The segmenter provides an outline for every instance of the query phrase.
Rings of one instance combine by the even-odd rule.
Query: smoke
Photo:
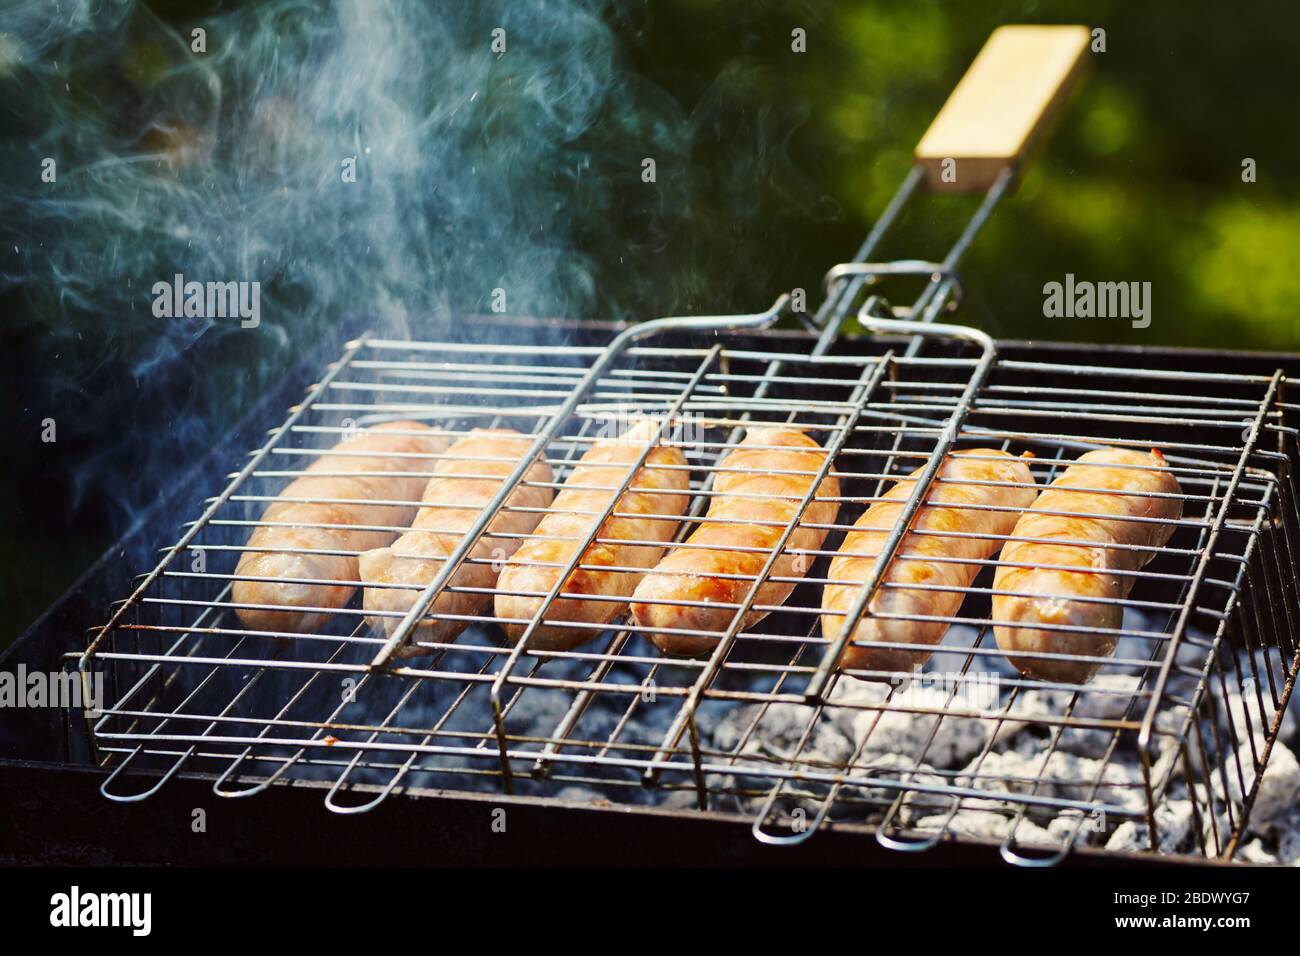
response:
[[[0,9],[0,371],[14,413],[0,418],[0,443],[17,451],[20,466],[0,473],[0,494],[15,504],[0,520],[0,588],[10,588],[18,628],[41,611],[93,556],[126,530],[297,365],[320,371],[348,335],[367,327],[386,337],[438,339],[476,313],[628,319],[759,309],[791,285],[812,289],[829,261],[825,224],[844,216],[820,187],[833,152],[809,143],[805,128],[819,116],[791,85],[790,15],[813,28],[821,15],[800,2],[737,26],[729,13],[694,7],[685,25],[680,7],[630,0],[261,0],[236,6],[233,0],[7,0]],[[211,308],[159,310],[155,288],[179,277],[207,288],[257,285],[257,327]],[[242,447],[201,483],[214,494]],[[123,556],[134,571],[153,566],[150,552]],[[161,515],[170,528],[195,514]],[[646,158],[657,165],[654,181],[644,178]]]
[[[0,12],[0,91],[6,104],[2,151],[9,186],[0,204],[0,297],[25,331],[23,345],[42,378],[25,398],[35,419],[55,418],[75,502],[120,508],[115,525],[152,499],[175,465],[227,429],[232,417],[342,319],[364,316],[366,325],[389,337],[435,337],[454,314],[502,308],[514,314],[589,315],[624,307],[602,296],[598,267],[587,250],[608,247],[639,154],[670,162],[683,151],[682,118],[672,101],[639,84],[620,65],[620,51],[601,1],[430,3],[389,0],[273,0],[180,23],[162,21],[145,5],[127,0],[28,0]],[[187,282],[259,283],[259,324],[244,329],[238,317],[156,315],[154,285],[179,275]],[[661,241],[651,226],[639,239],[651,248]],[[675,205],[670,184],[653,201]]]

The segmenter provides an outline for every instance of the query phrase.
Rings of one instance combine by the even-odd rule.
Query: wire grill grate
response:
[[[1193,811],[1188,840],[1207,855],[1231,854],[1296,673],[1295,407],[1283,401],[1284,377],[1009,361],[955,343],[897,352],[881,340],[772,338],[770,349],[743,348],[722,338],[669,333],[614,354],[606,349],[357,340],[343,355],[114,613],[83,659],[82,669],[106,672],[112,702],[94,721],[93,737],[103,765],[161,773],[157,786],[183,767],[212,773],[223,796],[247,795],[289,776],[333,781],[326,803],[340,813],[369,810],[397,787],[505,788],[521,794],[583,793],[634,804],[699,805],[751,814],[761,839],[804,840],[826,819],[871,821],[887,844],[911,850],[976,828],[1003,838],[1005,855],[1020,862],[1047,859],[1079,840],[1105,843],[1128,821],[1145,827],[1154,847],[1170,834],[1163,810],[1176,801]],[[405,661],[385,656],[386,638],[369,632],[358,600],[329,614],[329,627],[307,634],[250,631],[233,614],[234,567],[265,506],[318,455],[350,431],[387,420],[421,419],[453,438],[474,427],[506,425],[540,437],[557,487],[583,451],[620,422],[647,416],[663,421],[665,441],[684,451],[693,498],[678,541],[707,506],[720,461],[751,424],[791,424],[818,439],[841,486],[838,514],[790,598],[752,629],[734,625],[709,660],[666,659],[625,618],[574,651],[539,651],[501,643],[490,608],[452,643],[430,645],[427,656]],[[1123,608],[1119,648],[1089,685],[1047,685],[1019,677],[990,635],[991,558],[970,589],[939,650],[916,679],[866,682],[839,673],[820,630],[820,592],[842,535],[889,484],[939,456],[949,438],[957,445],[1033,453],[1032,472],[1042,486],[1086,449],[1105,446],[1162,449],[1182,487],[1183,513],[1168,544],[1141,570]],[[104,791],[117,800],[148,796],[122,792],[128,778],[114,773]]]

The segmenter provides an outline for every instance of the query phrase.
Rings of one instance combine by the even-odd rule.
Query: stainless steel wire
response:
[[[108,798],[144,800],[184,768],[212,774],[216,795],[247,798],[291,778],[328,780],[327,807],[338,813],[367,812],[402,787],[499,788],[538,798],[575,792],[636,805],[697,806],[752,816],[756,837],[775,843],[808,840],[827,819],[870,821],[884,845],[914,852],[972,831],[1001,838],[1006,858],[1025,866],[1054,861],[1079,839],[1108,844],[1135,829],[1152,850],[1169,843],[1168,810],[1187,807],[1194,821],[1180,838],[1210,856],[1235,852],[1297,674],[1297,406],[1288,403],[1285,376],[1010,357],[978,331],[932,322],[959,291],[956,264],[1007,185],[997,182],[955,248],[941,263],[869,263],[917,183],[911,178],[851,264],[832,270],[813,336],[724,335],[717,328],[762,329],[781,312],[645,323],[603,344],[356,339],[213,497],[94,634],[78,664],[84,680],[105,673],[113,702],[88,719]],[[1099,447],[1160,448],[1178,482],[1182,515],[1143,567],[1118,573],[1133,583],[1127,596],[1094,598],[1123,612],[1119,626],[1102,630],[1119,645],[1088,684],[1045,683],[1020,676],[993,639],[990,600],[997,555],[984,561],[953,615],[877,615],[949,626],[923,673],[846,673],[837,665],[850,634],[829,642],[821,635],[821,589],[838,582],[827,571],[845,533],[894,481],[922,469],[876,572],[862,587],[848,617],[868,614],[873,593],[897,587],[884,572],[910,535],[939,534],[909,527],[954,448],[1028,452],[1036,485],[1047,484],[1084,451]],[[408,586],[416,599],[391,632],[371,630],[357,596],[340,608],[300,608],[328,621],[307,631],[261,630],[244,625],[232,589],[251,534],[291,480],[356,428],[397,420],[422,421],[450,442],[482,427],[512,427],[532,444],[427,586]],[[724,628],[674,631],[713,642],[705,658],[665,658],[626,610],[626,596],[574,588],[574,572],[636,576],[645,570],[588,560],[593,548],[659,543],[606,537],[610,518],[677,520],[674,548],[700,547],[686,539],[714,500],[731,451],[757,425],[800,429],[826,451],[819,471],[786,475],[804,486],[754,574],[721,574],[743,586]],[[684,466],[634,461],[580,534],[548,593],[507,592],[538,601],[521,642],[505,643],[493,602],[500,589],[460,584],[457,568],[493,563],[472,550],[482,534],[528,542],[541,533],[488,531],[494,514],[539,512],[511,501],[518,487],[560,488],[612,420],[654,420],[661,443],[681,450]],[[641,468],[685,471],[691,500],[684,516],[623,511]],[[542,623],[586,627],[591,637],[571,650],[544,650],[529,639]],[[930,280],[911,308],[889,308],[877,288],[902,272]],[[564,619],[559,600],[614,602],[612,626]],[[464,625],[454,640],[421,638],[416,626],[431,619]],[[477,598],[469,613],[434,609],[442,593]],[[788,547],[803,522],[825,535],[819,547]],[[450,451],[425,454],[412,475],[431,478]],[[766,493],[753,495],[754,514],[718,523],[761,524]],[[876,340],[841,334],[853,311]],[[437,508],[457,503],[382,499],[367,504]],[[829,523],[804,517],[813,501],[835,506]],[[793,588],[779,603],[760,598],[771,583]],[[344,549],[285,548],[289,553],[359,556]],[[302,495],[300,501],[346,507],[349,498]],[[128,769],[147,772],[145,788],[126,789]],[[364,580],[294,581],[362,589]],[[528,476],[533,459],[547,463],[550,480]],[[782,553],[799,559],[801,573],[779,568]],[[840,482],[838,495],[817,491],[827,475]],[[376,471],[340,469],[334,477],[375,477]],[[372,530],[395,537],[405,528],[381,523]]]
[[[628,350],[618,377],[639,392],[622,414],[661,415],[666,440],[686,453],[696,517],[712,498],[734,432],[759,422],[802,427],[834,453],[827,466],[843,487],[823,547],[806,549],[806,575],[757,574],[712,660],[665,659],[626,618],[571,652],[500,645],[492,610],[462,616],[468,628],[455,642],[428,643],[426,657],[374,665],[386,638],[369,633],[357,604],[330,612],[331,626],[315,633],[259,632],[240,624],[231,595],[236,563],[266,504],[345,430],[340,418],[359,409],[326,409],[336,391],[357,397],[366,383],[392,384],[413,371],[426,381],[441,365],[425,348],[380,341],[354,342],[330,376],[209,503],[94,639],[83,666],[111,672],[118,690],[93,727],[103,763],[115,769],[104,790],[116,799],[143,799],[183,767],[210,769],[223,796],[249,796],[290,775],[331,777],[330,808],[360,813],[416,777],[478,787],[518,777],[527,794],[586,785],[642,803],[677,793],[714,807],[731,805],[767,821],[787,801],[812,808],[798,834],[755,827],[774,841],[813,833],[821,820],[846,815],[879,821],[882,842],[912,849],[934,844],[973,811],[1017,823],[1075,810],[1074,823],[1105,813],[1112,830],[1127,818],[1149,826],[1162,799],[1196,793],[1206,821],[1226,813],[1221,755],[1246,746],[1238,790],[1247,793],[1267,741],[1256,739],[1285,704],[1295,676],[1294,414],[1278,404],[1280,378],[1191,371],[1162,376],[1128,368],[1134,414],[1115,410],[1114,368],[991,360],[979,385],[980,363],[936,329],[949,354],[908,359],[883,347],[818,355],[706,345]],[[947,675],[944,693],[918,699],[888,681],[878,697],[842,689],[868,687],[837,671],[837,649],[819,636],[820,588],[834,583],[825,566],[857,514],[882,498],[878,487],[915,469],[948,445],[1032,451],[1034,476],[1043,483],[1078,456],[1071,443],[1163,448],[1182,488],[1183,513],[1170,540],[1134,578],[1130,597],[1096,599],[1123,607],[1120,651],[1099,663],[1126,684],[1045,685],[1018,676],[989,636],[990,558],[965,599],[928,673]],[[527,433],[554,413],[552,397],[510,392],[461,384],[454,417],[426,393],[384,393],[384,410],[360,416],[435,421],[453,438],[480,424],[514,423]],[[541,449],[558,487],[614,408],[592,394]],[[996,769],[1000,730],[1027,724],[1047,735],[1039,772],[1018,778]],[[963,768],[932,767],[934,741],[963,723],[990,729]],[[930,724],[907,754],[892,752],[885,767],[872,735],[901,718]],[[1057,768],[1065,737],[1081,733],[1096,741],[1084,777]],[[857,725],[851,751],[836,764],[814,741],[831,723]],[[1051,380],[1058,419],[1006,400],[1040,380]],[[1110,786],[1105,769],[1126,756],[1145,767],[1144,779]],[[1236,807],[1232,829],[1210,827],[1203,849],[1222,854],[1244,819]],[[118,791],[126,767],[153,768],[159,777],[143,790]],[[781,606],[753,600],[762,580],[797,586]],[[1204,779],[1189,782],[1161,757],[1184,750]],[[964,689],[995,673],[997,697],[973,704]],[[1207,714],[1226,710],[1239,722],[1212,742]],[[573,362],[572,351],[540,348],[535,363]],[[1056,703],[1021,717],[1021,703],[1047,692]],[[760,746],[778,715],[777,739],[795,737],[789,748]],[[733,740],[715,735],[719,720],[743,724]],[[760,625],[739,625],[745,607],[769,615]],[[650,380],[680,382],[676,392],[640,390]],[[534,377],[531,364],[512,361],[506,376]],[[354,783],[368,794],[362,803],[340,802]],[[1260,448],[1262,435],[1279,442],[1279,452]],[[1024,851],[1009,837],[1008,856]],[[464,411],[481,399],[481,416]]]

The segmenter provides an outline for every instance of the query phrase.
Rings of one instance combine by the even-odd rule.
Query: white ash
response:
[[[1238,857],[1249,862],[1300,865],[1300,766],[1289,747],[1278,742],[1274,747],[1269,763],[1264,772]],[[1215,812],[1211,815],[1205,787],[1199,784],[1193,786],[1202,813],[1202,838],[1209,854],[1217,854],[1226,842],[1242,809],[1242,781],[1238,780],[1235,762],[1230,761],[1226,770],[1228,777],[1226,787],[1221,773],[1215,772],[1212,781]],[[1244,791],[1248,793],[1255,777],[1248,746],[1239,751],[1245,786]],[[1225,793],[1232,803],[1231,817],[1225,804]]]
[[[1220,729],[1234,740],[1245,742],[1249,733],[1255,739],[1257,748],[1262,749],[1276,713],[1273,707],[1271,691],[1266,684],[1259,689],[1264,704],[1261,711],[1260,697],[1252,692],[1244,695],[1235,689],[1229,691],[1224,700],[1225,704],[1220,713]],[[1297,723],[1293,709],[1289,709],[1283,716],[1278,736],[1279,741],[1293,741],[1296,735]]]
[[[1251,814],[1251,827],[1260,829],[1286,816],[1295,805],[1300,794],[1300,764],[1291,749],[1284,744],[1276,743],[1260,783]],[[1215,773],[1212,781],[1219,800],[1229,798],[1239,807],[1257,779],[1250,746],[1245,745],[1237,749],[1236,760],[1230,760],[1226,768],[1226,787],[1223,775]]]
[[[1200,805],[1201,821],[1200,845],[1204,846],[1207,854],[1216,857],[1221,855],[1231,834],[1235,818],[1230,818],[1226,812],[1218,812],[1211,814],[1207,805]]]
[[[945,814],[919,819],[914,828],[922,833],[934,833],[945,832],[963,836],[1001,840],[1006,836],[1010,821],[1007,817],[994,813],[967,811],[961,811],[949,817]]]
[[[1300,807],[1293,807],[1285,820],[1279,821],[1275,831],[1277,849],[1276,856],[1279,863],[1290,866],[1300,866]]]
[[[1134,767],[1114,761],[1106,762],[1057,751],[1052,752],[1044,764],[1041,752],[1028,757],[1015,750],[988,754],[965,769],[957,778],[957,785],[992,793],[1031,794],[1041,797],[1080,801],[1098,801],[1136,810],[1144,805],[1140,772]]]
[[[1171,853],[1184,849],[1191,833],[1194,820],[1193,803],[1189,800],[1169,799],[1161,803],[1155,810],[1160,852]],[[1105,844],[1107,850],[1119,852],[1142,852],[1150,849],[1148,826],[1143,822],[1126,820],[1117,827]]]
[[[771,757],[783,760],[794,759],[797,753],[799,762],[818,763],[841,767],[853,754],[853,744],[838,724],[824,717],[818,719],[801,750],[800,743],[816,713],[815,708],[799,704],[777,703],[767,707],[751,733],[750,729],[760,712],[759,705],[734,709],[721,719],[712,732],[713,749],[740,754],[739,767],[747,764],[770,765],[770,760],[745,761],[745,757]]]
[[[1040,721],[1060,715],[1068,695],[1036,688],[1018,694],[1011,717],[993,741],[988,740],[997,721],[861,708],[890,708],[888,686],[855,681],[839,681],[831,700],[837,705],[824,709],[797,758],[803,767],[842,767],[861,745],[854,777],[879,777],[882,786],[845,786],[831,810],[831,819],[879,822],[901,791],[891,782],[909,789],[896,818],[897,825],[929,833],[947,821],[947,833],[1004,841],[1017,810],[1013,800],[999,800],[997,794],[1028,794],[1041,779],[1037,796],[1066,800],[1094,800],[1124,807],[1138,814],[1145,808],[1141,771],[1132,752],[1121,745],[1103,768],[1099,758],[1111,744],[1112,731],[1065,729],[1043,768],[1053,729]],[[755,814],[775,781],[760,774],[773,761],[793,758],[816,709],[800,704],[771,704],[744,744],[740,743],[760,709],[755,705],[701,713],[700,729],[706,748],[739,757],[733,774],[710,774],[708,781],[711,809]],[[1289,746],[1275,745],[1251,816],[1251,825],[1236,858],[1253,863],[1300,865],[1300,764]],[[1067,808],[1048,821],[1040,808],[1020,820],[1017,843],[1025,847],[1059,847],[1073,834],[1075,843],[1102,845],[1114,852],[1149,852],[1147,829],[1143,818],[1109,823]],[[1155,811],[1161,852],[1201,853],[1186,786],[1175,783]],[[1125,675],[1102,675],[1096,680],[1099,693],[1080,693],[1071,714],[1081,719],[1117,719],[1123,717],[1137,678]],[[1239,814],[1242,791],[1234,763],[1229,762],[1226,789],[1217,770],[1212,777],[1216,803],[1221,810],[1226,796]],[[698,805],[693,787],[647,793],[647,802],[673,809],[694,809]],[[797,797],[788,794],[793,789],[825,793],[803,783],[786,787],[787,796],[777,804],[778,814],[800,806],[810,819],[818,809],[819,796]],[[913,688],[906,706],[943,708],[948,698],[941,690]],[[556,702],[536,694],[537,713],[529,715],[549,732],[561,714]],[[1233,693],[1227,699],[1240,735],[1245,733],[1237,709],[1249,709],[1259,728],[1257,699]],[[990,795],[985,799],[963,797],[949,821],[955,796],[912,788],[979,788]],[[1197,789],[1204,841],[1212,854],[1215,842],[1204,790]],[[1174,733],[1180,728],[1186,711],[1162,710],[1156,729]],[[581,787],[565,787],[561,798],[596,801],[609,795]],[[1253,777],[1250,743],[1238,747],[1248,793]],[[1221,843],[1232,827],[1225,812],[1216,821]],[[1155,736],[1157,756],[1174,741],[1168,733]],[[1294,719],[1283,723],[1282,737],[1294,736]],[[741,797],[723,792],[741,789],[751,792]],[[926,747],[926,740],[937,722],[934,740]]]
[[[867,768],[860,773],[900,786],[886,786],[854,788],[864,796],[891,805],[896,802],[903,789],[907,791],[899,809],[902,822],[909,824],[922,817],[949,810],[956,798],[933,790],[951,786],[951,776],[938,773],[933,766],[926,764],[917,765],[909,758],[893,753],[870,754],[863,760]]]
[[[1277,865],[1281,862],[1277,856],[1266,849],[1263,841],[1259,839],[1254,839],[1245,843],[1235,856],[1236,861],[1257,865],[1267,865],[1272,866]]]
[[[1010,706],[1007,719],[996,732],[995,744],[1009,744],[1025,754],[1024,731],[1032,731],[1046,743],[1059,727],[1046,721],[1059,720],[1068,713],[1069,720],[1086,721],[1137,719],[1143,715],[1142,699],[1133,704],[1140,680],[1135,674],[1102,674],[1095,678],[1083,693],[1033,688],[1021,692]],[[1112,728],[1066,727],[1060,729],[1057,749],[1082,756],[1096,756],[1105,753],[1115,739],[1117,731]],[[1157,730],[1174,731],[1185,717],[1186,708],[1163,710],[1157,716]],[[1156,735],[1158,747],[1169,739],[1164,735]]]
[[[1083,692],[1066,691],[1038,688],[1023,689],[1009,710],[1009,723],[1019,729],[1028,721],[1063,714],[1071,701],[1077,696],[1071,716],[1081,719],[1119,719],[1125,716],[1134,694],[1138,688],[1139,678],[1133,675],[1121,674],[1104,674],[1096,677]]]
[[[1291,866],[1300,866],[1300,805],[1292,808],[1284,816],[1265,825],[1257,824],[1253,818],[1250,825],[1253,836],[1245,841],[1236,858],[1252,863]]]
[[[1014,695],[1005,721],[915,713],[950,708],[948,692],[918,683],[905,690],[878,683],[839,679],[824,710],[793,703],[741,706],[707,700],[696,717],[709,763],[731,769],[707,777],[711,809],[754,814],[777,781],[763,774],[777,762],[795,760],[807,770],[843,768],[856,752],[854,778],[877,778],[881,784],[844,786],[831,810],[831,818],[878,823],[904,787],[907,793],[893,822],[910,830],[933,831],[957,808],[946,828],[950,833],[1005,841],[1019,807],[1015,799],[1031,792],[1046,799],[1104,802],[1141,814],[1146,801],[1131,732],[1125,732],[1104,767],[1102,759],[1115,737],[1113,730],[1078,728],[1059,729],[1050,724],[1067,713],[1077,720],[1115,720],[1141,717],[1147,700],[1142,697],[1130,708],[1140,681],[1136,674],[1100,674],[1084,691],[1072,693],[1027,686]],[[1296,720],[1286,715],[1237,858],[1248,862],[1300,864],[1300,765],[1287,742],[1296,740]],[[1211,776],[1220,842],[1231,832],[1224,801],[1231,801],[1238,820],[1242,795],[1253,781],[1252,754],[1245,728],[1248,714],[1259,749],[1273,712],[1263,656],[1253,673],[1243,657],[1241,675],[1258,674],[1259,695],[1251,684],[1242,693],[1234,673],[1217,712],[1219,739],[1240,757],[1246,778],[1242,788],[1233,759]],[[1172,757],[1174,779],[1155,811],[1161,852],[1201,853],[1201,839],[1215,852],[1206,793],[1179,781],[1183,766],[1176,744],[1188,711],[1170,706],[1157,715],[1153,746],[1158,784]],[[1144,816],[1106,821],[1070,808],[1031,807],[1018,826],[1015,841],[1025,847],[1061,846],[1068,838],[1125,853],[1150,850]],[[568,786],[555,795],[570,800],[636,802],[677,809],[695,809],[698,800],[688,774],[673,774],[672,789]],[[553,733],[570,702],[566,694],[529,689],[511,713],[510,733],[541,738]],[[642,705],[620,738],[658,744],[678,701],[665,697],[666,706]],[[810,820],[827,790],[825,783],[805,781],[787,783],[775,813],[802,808]],[[598,697],[584,715],[573,736],[597,740],[615,726],[626,700],[609,707]],[[955,786],[983,791],[983,798],[924,791]],[[1204,834],[1195,832],[1192,796],[1198,801]],[[1216,727],[1206,722],[1202,734],[1213,745]],[[530,792],[534,782],[520,780],[520,790]],[[536,792],[551,794],[548,785],[538,782]],[[1227,735],[1229,716],[1236,733]]]
[[[886,754],[904,755],[934,768],[960,768],[986,746],[995,723],[988,720],[913,712],[917,710],[944,710],[950,708],[949,693],[934,687],[914,686],[886,700],[888,689],[886,685],[847,680],[840,682],[833,700],[838,706],[839,723],[853,743],[862,743],[865,755]],[[854,710],[855,706],[887,707],[892,709]],[[934,736],[927,746],[932,730]]]
[[[699,805],[697,791],[691,786],[678,789],[673,789],[666,792],[657,804],[663,807],[676,810],[690,810],[697,809]],[[706,785],[712,795],[716,794],[721,790],[734,786],[734,778],[717,775],[706,775]],[[728,808],[711,805],[710,809],[726,809]]]
[[[1092,842],[1093,834],[1105,834],[1105,821],[1099,814],[1085,814],[1081,809],[1067,808],[1049,822],[1046,829],[1056,845],[1065,845],[1068,841],[1073,845],[1086,845]]]
[[[1014,817],[1002,814],[969,810],[960,810],[950,818],[945,814],[919,819],[914,828],[922,834],[943,832],[980,839],[1004,841],[1011,835]],[[1059,846],[1065,834],[1058,837],[1029,820],[1021,819],[1019,825],[1015,827],[1015,838],[1018,845],[1029,847]]]
[[[597,792],[587,788],[574,785],[564,787],[554,794],[555,799],[566,802],[597,803],[601,802],[601,795]]]

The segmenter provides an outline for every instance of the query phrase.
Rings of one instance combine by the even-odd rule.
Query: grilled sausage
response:
[[[700,656],[711,652],[730,625],[740,605],[814,481],[826,455],[816,441],[789,427],[751,429],[744,440],[721,463],[706,518],[686,541],[687,546],[674,549],[636,588],[632,604],[633,617],[659,649],[670,654]],[[760,585],[754,605],[780,606],[794,589],[794,583],[771,581],[770,577],[796,577],[805,574],[812,559],[800,552],[816,550],[823,543],[828,529],[809,525],[831,525],[839,507],[836,501],[813,499],[793,531],[768,580]],[[827,474],[817,491],[818,499],[838,497],[839,479]],[[748,629],[769,612],[750,609],[741,625]],[[676,634],[673,630],[708,631],[709,635]]]
[[[630,571],[598,570],[591,568],[651,568],[663,554],[663,546],[673,538],[689,500],[689,474],[683,454],[676,447],[655,446],[602,526],[593,540],[564,584],[560,593],[620,597],[622,601],[586,600],[581,597],[558,597],[547,610],[547,620],[606,625],[626,610],[626,601],[644,574]],[[644,419],[619,438],[597,441],[580,459],[531,539],[516,551],[500,575],[494,609],[511,641],[517,642],[534,616],[619,486],[658,428],[657,424]],[[534,631],[529,647],[541,650],[569,650],[596,636],[600,629],[543,623]],[[613,543],[619,541],[654,542],[649,544]]]
[[[430,458],[445,448],[448,442],[417,421],[397,421],[374,426],[338,444],[316,460],[281,492],[280,498],[338,499],[346,503],[275,501],[266,508],[260,520],[289,526],[260,526],[253,532],[235,574],[274,580],[235,580],[231,595],[237,604],[268,605],[278,609],[236,607],[239,618],[248,629],[304,633],[323,629],[331,618],[330,610],[345,607],[354,591],[358,574],[357,552],[391,543],[398,532],[369,530],[361,526],[407,526],[415,512],[415,506],[371,504],[378,500],[415,502],[427,479],[407,472],[430,470]],[[387,472],[382,476],[340,477],[329,472]],[[350,552],[354,554],[292,553],[286,549],[306,549],[319,552]]]
[[[938,645],[950,626],[947,620],[956,614],[982,565],[961,562],[986,560],[996,553],[1002,542],[996,538],[946,536],[946,532],[962,535],[1008,535],[1025,507],[1035,499],[1034,478],[1024,461],[998,449],[976,449],[951,453],[928,492],[880,585],[854,631],[853,641],[916,645]],[[858,519],[829,566],[830,581],[866,581],[924,466],[893,486]],[[867,647],[847,645],[840,662],[844,668],[898,672],[921,668],[933,652],[929,649]],[[857,585],[828,584],[823,591],[822,608],[827,612],[822,619],[823,637],[835,641],[847,623],[844,616],[861,592]],[[875,617],[880,614],[933,617],[924,621]],[[992,506],[1009,510],[987,510]]]
[[[363,602],[366,611],[408,612],[422,589],[432,581],[443,564],[532,445],[532,440],[511,429],[476,429],[454,443],[436,465],[421,500],[431,506],[420,508],[409,530],[390,546],[364,552],[359,559],[360,579],[366,583]],[[444,590],[434,599],[429,611],[432,615],[480,615],[489,606],[501,565],[523,542],[518,536],[532,533],[552,499],[550,468],[540,459],[531,467],[447,583],[448,587],[485,589],[482,593]],[[465,628],[467,621],[425,617],[412,633],[412,641],[449,642]],[[402,618],[393,616],[373,616],[367,619],[374,629],[391,635]],[[409,642],[396,652],[408,658],[432,651]],[[369,586],[377,584],[409,585],[403,588]]]
[[[1158,451],[1144,452],[1113,448],[1087,452],[1061,474],[1038,498],[1013,529],[1013,539],[1062,539],[1061,545],[1012,539],[1003,549],[994,585],[996,593],[992,601],[996,640],[1002,650],[1107,657],[1114,652],[1123,615],[1121,603],[1131,591],[1135,577],[1110,571],[1137,571],[1155,555],[1152,551],[1108,547],[1115,544],[1157,548],[1165,546],[1174,531],[1173,523],[1150,523],[1127,520],[1133,518],[1157,518],[1175,522],[1182,514],[1181,499],[1150,497],[1152,493],[1178,495],[1181,488]],[[1010,657],[1011,662],[1027,677],[1080,684],[1090,680],[1102,664],[1095,662]],[[1089,633],[1039,628],[1040,624],[1084,626],[1094,630]],[[1110,598],[1107,603],[1091,603],[1078,598]],[[1065,517],[1047,511],[1083,514],[1088,517]],[[1067,566],[1079,570],[1059,570],[1046,566]],[[1074,489],[1106,489],[1110,493]]]

